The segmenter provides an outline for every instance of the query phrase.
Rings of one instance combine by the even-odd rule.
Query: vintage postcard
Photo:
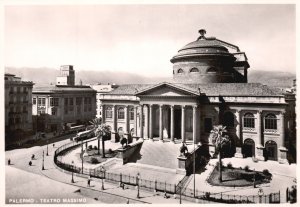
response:
[[[5,162],[3,168],[5,194],[3,204],[139,204],[285,204],[297,202],[296,103],[296,4],[211,4],[200,2],[188,3],[136,3],[83,3],[19,4],[7,3],[3,4],[3,77],[3,138]]]

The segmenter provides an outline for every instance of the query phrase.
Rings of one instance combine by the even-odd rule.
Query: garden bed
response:
[[[96,149],[92,149],[87,151],[88,155],[89,156],[84,157],[84,162],[86,162],[92,164],[98,164],[104,162],[108,159],[111,158],[116,157],[117,153],[117,151],[114,151],[110,149],[106,150],[105,151],[105,158],[102,157],[102,149],[100,149],[100,154],[98,154],[98,150]]]
[[[254,186],[254,177],[255,179],[255,185],[257,184],[268,183],[270,182],[272,178],[272,174],[269,173],[267,169],[262,172],[250,170],[247,166],[243,169],[242,168],[222,167],[222,183],[219,179],[220,171],[219,173],[218,165],[217,165],[212,172],[209,178],[208,177],[208,182],[212,185],[218,186],[237,187],[250,186]]]

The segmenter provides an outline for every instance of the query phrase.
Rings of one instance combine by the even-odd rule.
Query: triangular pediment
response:
[[[137,93],[135,94],[138,96],[197,96],[200,94],[195,93],[195,92],[182,87],[177,86],[170,83],[161,83],[145,89],[144,90]]]

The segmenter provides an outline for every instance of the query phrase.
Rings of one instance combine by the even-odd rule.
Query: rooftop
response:
[[[196,84],[172,83],[165,83],[175,86],[191,91],[195,93],[199,93],[199,87],[202,94],[203,92],[208,96],[220,96],[218,95],[225,96],[282,96],[282,92],[279,89],[271,87],[258,83],[218,83]],[[114,95],[134,95],[139,92],[148,88],[155,86],[155,84],[128,84],[124,85],[121,85],[116,89],[108,93]]]
[[[37,93],[42,92],[40,93],[51,92],[83,92],[81,91],[88,92],[96,92],[95,90],[88,86],[76,85],[78,86],[61,86],[53,85],[50,85],[46,86],[34,86],[33,89],[33,93]]]

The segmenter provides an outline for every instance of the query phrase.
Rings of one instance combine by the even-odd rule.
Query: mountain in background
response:
[[[157,83],[165,81],[169,81],[173,78],[170,73],[170,77],[149,77],[143,76],[136,74],[124,72],[112,71],[89,71],[75,71],[76,83],[78,85],[81,79],[83,84],[96,84],[100,83],[104,84],[111,83],[121,84],[125,84],[150,83]],[[33,81],[37,85],[44,85],[55,84],[56,78],[59,74],[59,70],[51,68],[32,68],[24,67],[20,68],[10,67],[6,67],[4,72],[14,74],[20,77],[24,80]],[[292,73],[276,71],[263,71],[249,71],[248,78],[248,82],[260,83],[271,86],[282,88],[288,88],[292,86],[293,79],[295,79],[296,75]]]

